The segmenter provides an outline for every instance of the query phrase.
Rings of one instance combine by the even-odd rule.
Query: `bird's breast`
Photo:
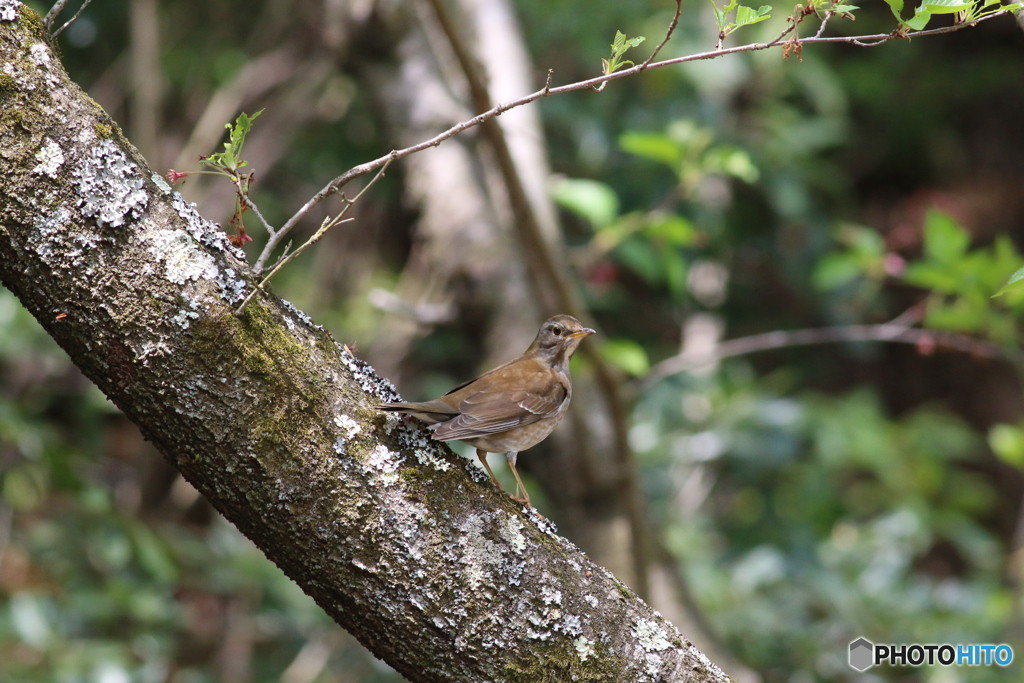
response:
[[[475,447],[488,452],[499,452],[503,453],[525,451],[546,438],[560,422],[564,413],[554,417],[512,429],[504,432],[466,441]]]

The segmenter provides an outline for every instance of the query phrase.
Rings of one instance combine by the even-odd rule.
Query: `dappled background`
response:
[[[1024,31],[1005,17],[957,33],[874,46],[808,45],[785,58],[778,49],[665,68],[508,112],[501,117],[526,205],[514,198],[499,154],[478,129],[394,165],[340,226],[274,279],[273,287],[392,379],[409,401],[429,398],[524,350],[544,316],[571,306],[601,331],[576,357],[574,413],[551,439],[519,457],[533,499],[570,539],[621,576],[737,679],[763,682],[866,681],[1019,681],[1019,668],[853,672],[846,664],[847,644],[859,636],[885,643],[1011,643],[1022,657],[1024,416],[1018,340],[1024,295],[994,295],[1024,261],[1024,141]],[[6,290],[0,289],[0,678],[10,681],[380,683],[401,680],[334,624],[188,485],[74,367]],[[429,1],[321,0],[94,2],[59,38],[71,76],[110,113],[158,172],[199,170],[198,155],[213,153],[238,112],[262,110],[242,154],[257,175],[251,195],[271,224],[280,225],[331,178],[361,163],[427,138],[475,113],[464,73]],[[668,1],[463,0],[444,4],[498,103],[540,88],[550,68],[556,85],[597,75],[616,30],[648,40],[626,56],[643,60],[663,35],[675,5]],[[718,34],[710,4],[688,3],[664,58],[712,49]],[[222,178],[192,175],[177,186],[208,218],[227,224],[233,210],[232,186]],[[887,8],[872,7],[830,25],[829,35],[888,33],[895,25]],[[785,4],[766,22],[738,30],[726,45],[774,38],[785,24]],[[326,201],[293,235],[296,245],[339,206]],[[253,259],[266,234],[246,215]],[[544,244],[524,239],[523,215],[536,223]]]

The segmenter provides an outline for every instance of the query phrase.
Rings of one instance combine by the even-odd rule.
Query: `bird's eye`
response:
[[[561,327],[555,325],[552,329],[553,334],[556,336],[561,336],[563,331]]]

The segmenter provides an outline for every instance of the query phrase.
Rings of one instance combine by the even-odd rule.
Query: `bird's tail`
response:
[[[396,402],[390,403],[377,404],[375,408],[387,412],[398,412],[410,415],[430,424],[441,422],[451,419],[454,415],[448,407],[437,406],[433,402],[413,403],[407,403]]]

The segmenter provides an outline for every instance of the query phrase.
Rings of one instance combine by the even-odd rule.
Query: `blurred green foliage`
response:
[[[212,683],[233,670],[237,680],[278,680],[305,648],[319,644],[331,653],[321,664],[376,682],[400,680],[389,668],[373,664],[352,640],[344,638],[332,621],[246,539],[219,516],[210,519],[210,511],[150,448],[119,457],[123,418],[71,366],[70,362],[6,289],[0,289],[0,494],[0,680],[24,682],[72,681]],[[221,676],[209,665],[217,661]]]
[[[713,382],[668,382],[649,393],[638,405],[632,439],[643,457],[668,549],[680,558],[696,599],[734,652],[764,671],[786,672],[798,680],[847,680],[846,645],[865,634],[876,642],[1003,642],[1016,595],[1001,579],[1006,560],[1003,542],[983,523],[994,511],[996,485],[970,468],[980,465],[978,437],[967,425],[941,410],[923,408],[895,420],[886,415],[873,393],[862,389],[838,398],[803,392],[780,396],[742,372],[733,371]],[[1013,680],[1015,674],[995,671],[969,680]]]
[[[915,64],[950,59],[940,46],[919,46],[898,54],[805,48],[799,68],[757,55],[737,67],[695,65],[650,78],[645,87],[677,95],[650,100],[666,107],[639,116],[625,105],[620,127],[607,132],[606,172],[592,173],[581,150],[577,167],[592,177],[561,178],[552,186],[554,199],[583,225],[582,262],[591,267],[588,294],[610,328],[632,331],[651,363],[675,352],[665,322],[681,325],[695,312],[712,312],[734,336],[795,326],[885,322],[914,306],[922,306],[924,326],[1003,345],[1016,358],[1023,301],[1013,286],[996,296],[1020,266],[1021,213],[978,215],[951,189],[1000,159],[977,159],[960,146],[982,134],[964,126],[956,132],[924,112],[960,110],[961,120],[999,95],[987,90],[972,109],[958,90],[933,90],[922,82]],[[846,662],[847,644],[862,635],[876,642],[1009,642],[1022,651],[1016,632],[1021,603],[1012,518],[1021,503],[1020,477],[1001,464],[1024,469],[1024,425],[971,414],[971,424],[934,396],[901,405],[897,391],[856,381],[865,363],[884,374],[898,351],[860,345],[727,361],[714,370],[670,378],[649,389],[636,402],[631,436],[665,547],[677,560],[693,598],[727,648],[770,681],[858,681]],[[1018,673],[996,668],[958,672],[937,669],[871,670],[872,680],[1016,681]],[[944,187],[902,220],[862,224],[873,202],[896,206],[912,189]],[[708,258],[725,264],[730,283],[726,300],[702,297],[690,271]],[[997,47],[982,68],[993,81],[1021,72],[1000,61]],[[1017,368],[1007,363],[1008,390],[1020,395]],[[555,117],[556,135],[582,130]],[[915,376],[902,376],[889,385],[920,383]],[[651,94],[636,83],[626,97]],[[779,30],[769,22],[761,40]],[[1019,397],[1006,412],[1019,415]],[[1018,229],[1007,233],[984,221]],[[632,358],[632,348],[610,349]]]

